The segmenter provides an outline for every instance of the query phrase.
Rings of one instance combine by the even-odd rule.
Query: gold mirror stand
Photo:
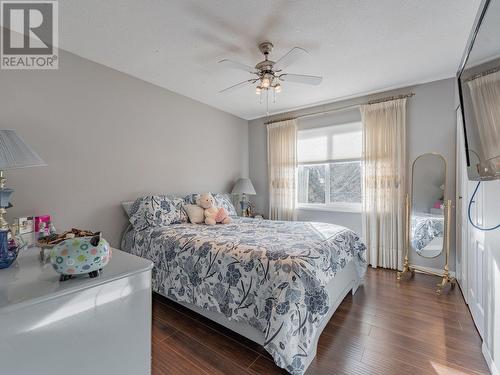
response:
[[[445,243],[446,243],[445,250],[445,263],[444,270],[441,283],[438,282],[436,292],[437,294],[441,294],[443,288],[450,282],[452,288],[455,286],[456,280],[455,278],[450,276],[448,263],[449,261],[450,245],[449,247],[450,237],[450,224],[452,203],[451,200],[447,200],[445,204],[445,220],[446,226],[445,230],[446,234]]]
[[[409,254],[410,240],[409,236],[410,218],[410,200],[408,192],[405,197],[405,231],[404,235],[405,251],[405,255],[403,265],[403,270],[397,272],[397,280],[399,281],[405,274],[410,273],[412,278],[415,272],[415,268],[411,267],[409,263]]]
[[[410,274],[410,278],[413,277],[416,271],[427,274],[440,276],[443,279],[437,285],[436,293],[440,295],[443,289],[449,282],[452,288],[455,286],[456,280],[455,278],[450,276],[448,263],[450,250],[449,242],[450,234],[450,226],[451,210],[452,204],[451,200],[447,200],[445,204],[445,231],[446,235],[445,240],[445,264],[443,273],[435,273],[431,271],[422,269],[417,266],[410,265],[409,260],[410,238],[409,229],[411,224],[410,211],[410,201],[409,194],[406,194],[405,203],[405,214],[406,218],[405,233],[405,255],[403,263],[403,270],[397,273],[397,279],[398,281],[402,279],[405,274]]]

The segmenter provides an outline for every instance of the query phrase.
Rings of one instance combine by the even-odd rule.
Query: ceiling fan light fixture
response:
[[[262,78],[261,84],[263,88],[268,88],[270,86],[270,82],[271,83],[269,78],[267,77],[263,77],[265,78]]]
[[[281,81],[312,85],[319,85],[322,80],[321,76],[294,74],[286,73],[286,68],[302,56],[308,52],[300,47],[294,47],[278,60],[274,61],[270,60],[269,57],[273,47],[272,43],[268,42],[264,42],[259,45],[260,52],[264,55],[264,60],[259,62],[254,67],[227,59],[222,59],[219,63],[223,64],[228,67],[230,67],[248,72],[252,74],[253,78],[239,83],[220,91],[222,93],[228,92],[243,86],[251,86],[255,87],[255,92],[259,97],[259,103],[267,102],[267,112],[269,115],[269,99],[276,104],[277,94],[282,92],[282,88]]]

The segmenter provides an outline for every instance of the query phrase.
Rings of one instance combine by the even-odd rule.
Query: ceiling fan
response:
[[[306,75],[286,73],[282,71],[302,56],[308,53],[305,49],[298,47],[294,47],[276,62],[269,60],[269,55],[273,48],[273,43],[265,41],[259,44],[259,49],[264,56],[264,60],[256,64],[254,67],[227,59],[224,59],[218,62],[227,67],[245,71],[257,76],[236,84],[219,91],[219,93],[226,93],[247,86],[257,84],[255,89],[256,94],[261,95],[261,103],[263,93],[268,95],[271,90],[274,95],[282,91],[281,82],[292,82],[313,85],[319,85],[322,80],[321,76]]]

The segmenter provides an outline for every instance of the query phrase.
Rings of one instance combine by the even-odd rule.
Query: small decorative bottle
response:
[[[39,225],[38,233],[36,233],[37,237],[37,242],[40,239],[45,237],[46,235],[46,223],[44,222],[40,222]]]

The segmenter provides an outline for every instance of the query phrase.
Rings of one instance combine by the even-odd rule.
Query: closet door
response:
[[[483,338],[484,327],[485,285],[485,232],[475,229],[472,225],[468,225],[468,247],[467,245],[468,273],[467,281],[468,287],[468,300],[469,306],[473,319],[480,334]],[[471,205],[471,220],[480,227],[484,224],[484,190],[482,185],[481,185]],[[468,188],[469,193],[468,202],[478,182],[468,181]]]
[[[473,192],[478,182],[468,181],[465,151],[465,145],[461,114],[460,107],[457,111],[456,178],[456,257],[456,275],[465,299],[469,306],[474,321],[482,338],[483,337],[484,327],[485,285],[485,232],[476,229],[470,224],[468,216],[468,206]],[[479,226],[484,224],[484,192],[481,185],[471,205],[471,220]]]

